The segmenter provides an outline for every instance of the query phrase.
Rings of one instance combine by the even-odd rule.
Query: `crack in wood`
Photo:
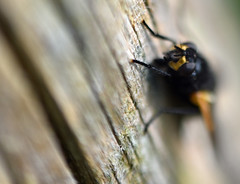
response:
[[[104,104],[100,98],[98,93],[95,89],[93,85],[90,85],[91,91],[92,91],[97,102],[107,121],[112,133],[124,156],[130,169],[134,168],[133,167],[133,165],[131,161],[130,160],[129,156],[126,151],[122,149],[123,147],[122,143],[115,129],[114,130],[113,122],[106,109],[104,105]],[[61,12],[62,17],[64,21],[68,26],[66,27],[71,28],[68,30],[72,33],[73,30],[78,30],[72,21],[73,20],[71,16],[66,9],[62,3],[58,1],[59,2],[55,2]],[[84,43],[79,40],[82,40],[79,35],[75,34],[71,34],[73,38],[73,40],[76,44],[77,48],[79,51],[80,52],[82,52],[82,48]],[[86,80],[87,80],[89,84],[94,84],[91,78],[87,77]],[[91,73],[90,71],[89,73]]]
[[[121,183],[117,177],[117,174],[114,168],[114,166],[111,161],[111,160],[108,161],[110,162],[109,167],[110,167],[114,177],[117,183],[117,184],[121,184]]]
[[[51,127],[57,138],[56,140],[59,144],[63,153],[65,159],[73,175],[78,183],[97,183],[95,175],[88,163],[76,137],[69,126],[67,121],[57,103],[50,92],[43,78],[41,73],[39,72],[34,64],[33,60],[24,49],[21,44],[21,42],[16,33],[11,23],[6,17],[4,13],[0,9],[0,29],[9,44],[9,46],[13,53],[16,59],[17,63],[24,72],[31,85],[33,92],[41,105],[49,121],[48,121]]]
[[[141,121],[144,125],[144,120],[141,113],[140,109],[137,104],[136,100],[134,99],[133,94],[128,83],[127,78],[126,80],[126,75],[123,69],[123,68],[117,60],[116,54],[115,53],[111,47],[109,47],[109,44],[107,44],[109,50],[115,60],[116,63],[119,69],[123,79],[125,83],[129,94],[133,104],[134,104],[135,108],[138,112]],[[148,137],[154,151],[157,153],[159,152],[159,149],[158,151],[151,135],[148,132]],[[101,28],[101,23],[99,23],[99,21],[95,19],[96,23],[97,23],[104,38],[106,43],[110,43],[109,42],[108,39],[107,39],[105,34],[104,34],[102,26]],[[128,137],[128,140],[131,146],[138,161],[140,161],[139,156],[136,151],[135,147],[134,147],[132,142]],[[136,30],[135,31],[135,27],[133,27],[133,29],[136,35],[140,45],[142,48],[142,45],[140,41],[139,37]],[[147,183],[145,178],[144,178],[142,174],[140,174],[140,176],[143,182],[146,183]],[[160,164],[161,166],[161,159],[159,159]],[[96,15],[94,18],[97,17]],[[129,18],[128,20],[130,21]]]
[[[23,173],[15,170],[17,169],[13,166],[15,166],[14,162],[15,162],[13,159],[9,158],[9,154],[4,150],[3,145],[0,144],[0,152],[1,160],[1,164],[3,164],[6,171],[9,176],[9,178],[11,182],[12,183],[16,184],[20,184],[24,183],[23,178],[22,180],[22,175]]]

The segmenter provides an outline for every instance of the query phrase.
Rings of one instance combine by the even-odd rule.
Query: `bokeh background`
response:
[[[240,86],[239,80],[240,78],[239,71],[240,67],[239,58],[240,56],[238,46],[240,40],[239,33],[239,1],[233,1],[186,1],[189,6],[183,14],[184,16],[183,21],[188,27],[183,31],[187,31],[187,34],[198,39],[199,48],[205,53],[211,62],[217,76],[218,84],[215,111],[215,116],[217,127],[219,134],[220,148],[217,152],[221,155],[217,161],[223,168],[222,172],[227,175],[227,180],[222,183],[239,183],[240,179],[237,173],[240,171],[238,156],[240,152],[239,139],[239,124],[240,118],[239,114]],[[199,157],[199,168],[204,170],[205,164],[207,163],[200,161],[202,147],[195,146],[200,149],[195,154],[193,163]],[[196,136],[198,133],[199,129],[195,129],[192,133]],[[198,140],[202,140],[202,136],[194,137]],[[212,174],[206,173],[210,179]],[[195,144],[193,140],[189,140],[193,144]],[[190,147],[190,151],[195,151]],[[199,181],[201,181],[201,177],[199,177]],[[217,183],[221,181],[214,181]]]

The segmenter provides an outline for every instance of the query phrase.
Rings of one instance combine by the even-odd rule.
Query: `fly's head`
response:
[[[172,49],[166,53],[165,54],[164,59],[168,62],[168,66],[178,75],[183,76],[188,76],[192,74],[195,70],[196,66],[197,54],[196,47],[193,43],[189,42],[185,42],[185,43],[174,45],[173,49]]]

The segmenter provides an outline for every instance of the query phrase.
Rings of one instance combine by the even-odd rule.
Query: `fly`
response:
[[[158,58],[153,60],[157,63],[157,67],[153,63],[149,64],[133,59],[130,61],[132,62],[146,67],[164,77],[171,86],[175,93],[179,94],[183,98],[190,102],[191,106],[187,108],[173,107],[172,108],[160,109],[145,125],[144,132],[146,132],[149,126],[157,117],[163,113],[178,114],[190,114],[201,113],[203,117],[206,127],[212,138],[214,137],[214,131],[215,129],[211,111],[211,106],[213,102],[213,94],[215,87],[215,78],[213,73],[206,59],[198,52],[195,44],[191,42],[178,43],[174,40],[166,36],[161,35],[156,33],[143,21],[142,23],[153,36],[160,39],[169,41],[174,45],[171,49],[164,54],[163,58]]]

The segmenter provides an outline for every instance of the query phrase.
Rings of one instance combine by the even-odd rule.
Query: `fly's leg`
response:
[[[176,41],[166,36],[164,36],[160,34],[156,33],[148,26],[144,20],[143,19],[142,23],[148,30],[151,34],[153,36],[160,39],[166,40],[171,42],[175,45],[176,45]]]
[[[184,115],[189,114],[196,114],[200,113],[199,109],[197,107],[187,108],[182,108],[184,107],[180,108],[181,107],[177,108],[161,109],[145,124],[144,130],[144,133],[146,133],[148,129],[148,128],[154,121],[157,118],[162,114],[164,113],[171,114],[180,114]]]

